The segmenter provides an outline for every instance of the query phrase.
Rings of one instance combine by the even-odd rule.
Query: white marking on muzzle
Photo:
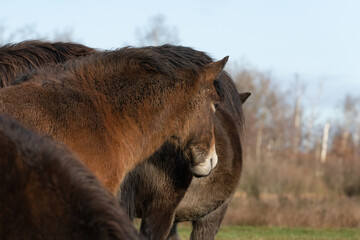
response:
[[[205,161],[197,165],[192,167],[192,171],[195,176],[200,177],[206,176],[210,174],[210,172],[214,169],[217,164],[218,160],[218,158],[215,147],[215,145],[214,143],[210,150],[208,155],[206,156]]]

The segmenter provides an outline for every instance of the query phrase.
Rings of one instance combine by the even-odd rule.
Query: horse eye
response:
[[[214,103],[215,110],[216,109],[217,109],[219,104],[218,103]]]

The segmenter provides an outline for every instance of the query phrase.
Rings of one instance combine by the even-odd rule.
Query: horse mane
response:
[[[148,72],[157,72],[171,76],[175,72],[178,70],[190,70],[195,74],[202,72],[202,67],[206,64],[212,62],[212,59],[203,52],[200,52],[188,47],[170,45],[166,44],[161,46],[152,46],[139,48],[135,48],[130,46],[118,49],[114,51],[105,51],[101,54],[90,56],[88,59],[97,58],[94,62],[104,60],[111,64],[112,63],[120,64],[127,68],[140,68]],[[84,63],[87,59],[83,59]]]
[[[0,47],[0,86],[1,88],[6,86],[13,85],[13,81],[15,77],[27,72],[34,70],[46,65],[64,62],[75,57],[81,57],[96,52],[96,50],[83,45],[69,42],[53,42],[55,43],[39,41],[23,41],[23,42],[12,44],[7,44]]]
[[[101,88],[102,85],[107,85],[106,81],[117,81],[116,84],[120,88],[124,87],[118,80],[123,77],[118,73],[122,71],[124,77],[131,78],[135,72],[137,76],[147,74],[156,74],[158,73],[170,76],[170,79],[175,79],[178,74],[191,74],[186,77],[181,77],[184,81],[180,83],[175,81],[165,83],[170,86],[176,84],[191,86],[195,83],[192,76],[201,74],[204,70],[203,66],[207,63],[212,62],[212,59],[202,52],[197,51],[188,47],[168,45],[154,47],[152,46],[148,47],[136,48],[128,46],[112,51],[102,51],[79,58],[73,58],[63,63],[49,65],[19,76],[14,82],[16,85],[29,80],[37,81],[41,84],[51,81],[58,81],[54,78],[54,74],[58,80],[61,79],[63,84],[71,84],[74,88],[77,84],[72,81],[76,78],[82,86],[86,85],[90,88]],[[42,76],[37,79],[37,75]]]
[[[206,53],[198,51],[188,47],[168,45],[135,48],[130,46],[110,51],[104,51],[100,52],[79,44],[58,42],[54,43],[35,41],[26,41],[16,44],[7,44],[0,48],[0,87],[19,84],[28,80],[39,73],[46,74],[46,72],[64,72],[66,69],[79,75],[83,75],[82,70],[88,74],[89,68],[93,75],[98,71],[109,72],[111,75],[112,67],[117,70],[119,66],[130,69],[136,68],[150,72],[158,72],[164,74],[171,75],[178,70],[189,70],[196,74],[202,71],[202,66],[213,61]],[[97,64],[98,61],[106,64],[106,70],[101,64]],[[90,57],[91,53],[97,53]],[[81,60],[77,57],[83,57]]]

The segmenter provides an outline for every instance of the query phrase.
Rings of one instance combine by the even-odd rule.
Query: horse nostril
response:
[[[210,166],[212,170],[213,162],[213,158],[210,158]]]

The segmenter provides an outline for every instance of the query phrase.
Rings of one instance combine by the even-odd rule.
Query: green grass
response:
[[[238,240],[242,239],[257,240],[321,240],[329,239],[334,240],[347,239],[356,240],[354,239],[360,240],[360,229],[321,229],[299,228],[290,228],[268,227],[259,227],[237,226],[223,226],[220,230],[215,239],[218,240]],[[191,231],[191,226],[181,225],[178,229],[181,240],[188,239]]]

